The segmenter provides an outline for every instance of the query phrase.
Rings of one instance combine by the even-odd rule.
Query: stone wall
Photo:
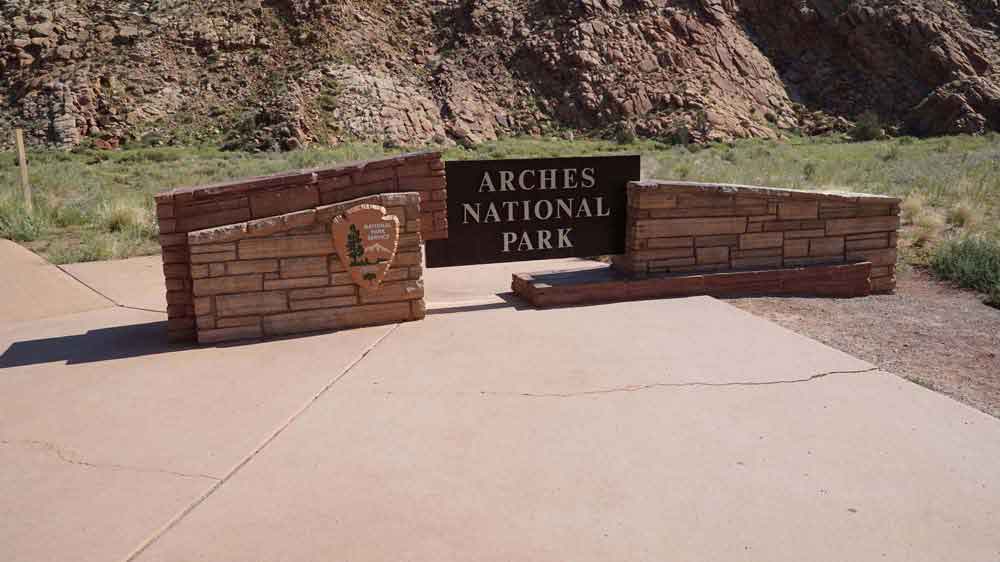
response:
[[[419,192],[421,213],[407,225],[408,231],[417,230],[425,240],[447,238],[446,185],[444,165],[439,152],[404,155],[387,159],[356,163],[330,168],[300,171],[209,186],[177,189],[158,194],[156,200],[167,294],[169,338],[173,341],[190,341],[195,339],[195,307],[188,242],[188,232],[275,216],[380,193]]]
[[[420,225],[420,194],[414,192],[379,195],[258,220],[194,231],[187,234],[197,337],[200,344],[337,329],[422,319],[425,313]],[[364,204],[380,205],[400,219],[398,250],[383,284],[372,294],[362,294],[337,255],[331,232],[332,220],[352,207]]]
[[[744,186],[655,181],[632,182],[628,187],[627,255],[615,257],[615,266],[626,274],[642,277],[658,274],[701,273],[838,264],[861,261],[871,262],[871,284],[873,293],[894,291],[899,203],[898,198],[870,195],[812,192]]]

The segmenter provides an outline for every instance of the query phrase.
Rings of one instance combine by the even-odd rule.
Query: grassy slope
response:
[[[803,189],[827,189],[892,194],[907,198],[903,206],[904,218],[910,225],[903,245],[906,261],[925,265],[931,260],[940,240],[973,234],[993,241],[986,247],[1000,247],[1000,170],[1000,136],[954,137],[920,140],[906,138],[862,143],[847,143],[831,138],[794,139],[782,142],[750,141],[707,147],[669,146],[647,141],[625,144],[594,140],[506,139],[468,150],[459,148],[447,150],[447,159],[542,157],[631,152],[643,154],[644,177],[731,182]],[[40,152],[29,155],[37,212],[34,219],[27,219],[20,204],[16,160],[12,153],[0,153],[0,236],[20,240],[56,263],[118,258],[157,252],[151,195],[161,190],[384,155],[381,146],[349,145],[333,148],[316,148],[288,153],[251,154],[219,151],[213,148],[145,148],[112,152]]]

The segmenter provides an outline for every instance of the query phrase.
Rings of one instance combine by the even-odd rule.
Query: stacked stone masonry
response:
[[[175,189],[156,195],[157,210],[168,304],[168,333],[171,341],[193,341],[196,336],[196,322],[193,269],[189,258],[188,233],[205,229],[282,215],[381,193],[418,192],[420,201],[420,214],[411,216],[405,226],[407,232],[420,234],[424,240],[447,238],[446,188],[445,167],[440,153],[407,154],[382,160],[347,164],[332,168],[300,171],[204,187]]]
[[[872,268],[869,262],[831,265],[815,265],[793,268],[680,274],[637,278],[627,277],[608,270],[585,270],[577,272],[519,273],[513,275],[512,288],[515,294],[537,307],[562,306],[648,299],[656,299],[706,295],[718,297],[781,296],[799,296],[841,298],[868,296],[871,292],[870,274]]]
[[[632,182],[628,187],[627,254],[615,258],[615,267],[631,276],[642,277],[660,274],[705,273],[865,262],[871,262],[871,292],[892,292],[895,288],[895,266],[897,258],[897,230],[899,226],[899,199],[885,196],[799,191],[746,186],[655,181]]]
[[[418,219],[420,198],[418,192],[379,195],[270,218],[195,231],[188,234],[192,289],[198,341],[202,344],[346,328],[422,319],[425,313],[422,273],[422,244]],[[398,250],[383,284],[372,294],[362,295],[337,255],[331,232],[331,224],[334,218],[353,206],[363,204],[379,205],[401,219]]]

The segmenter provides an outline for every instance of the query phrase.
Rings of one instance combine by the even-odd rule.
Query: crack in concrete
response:
[[[124,559],[124,562],[132,562],[203,503],[254,459],[289,427],[305,413],[332,388],[344,378],[380,344],[397,330],[401,324],[394,324],[370,345],[353,361],[308,400],[284,422],[264,438],[262,442],[239,462],[222,478],[217,480],[200,496],[144,541]]]
[[[562,393],[527,393],[480,391],[479,395],[494,396],[513,396],[531,398],[570,398],[619,393],[631,393],[660,388],[693,388],[704,387],[708,388],[772,386],[808,383],[816,380],[835,375],[859,375],[879,371],[880,367],[873,367],[868,369],[847,371],[832,371],[816,374],[805,378],[773,381],[727,382],[713,383],[705,382],[669,383],[658,383],[640,384],[585,391]]]
[[[79,459],[69,453],[63,448],[52,442],[36,440],[0,440],[0,445],[11,446],[23,446],[43,449],[47,452],[54,455],[61,461],[65,463],[92,469],[146,473],[158,473],[187,478],[201,478],[217,481],[222,480],[218,477],[197,473],[187,473],[163,469],[147,468],[116,464],[98,464]]]
[[[74,274],[60,265],[56,265],[57,268],[72,279],[99,296],[110,302],[114,307],[133,310],[156,313],[167,314],[166,310],[149,309],[147,308],[131,306],[120,303],[115,300],[84,281]]]

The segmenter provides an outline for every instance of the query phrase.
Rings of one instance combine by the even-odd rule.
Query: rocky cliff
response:
[[[811,134],[845,129],[864,111],[875,111],[891,130],[922,135],[1000,130],[1000,0],[406,0],[211,0],[0,0],[0,130],[24,126],[33,142],[69,147],[89,139],[106,148],[122,142],[210,142],[250,149],[291,149],[311,142],[332,143],[360,139],[396,144],[476,143],[506,135],[567,131],[699,141],[749,137],[775,137],[788,130]]]

